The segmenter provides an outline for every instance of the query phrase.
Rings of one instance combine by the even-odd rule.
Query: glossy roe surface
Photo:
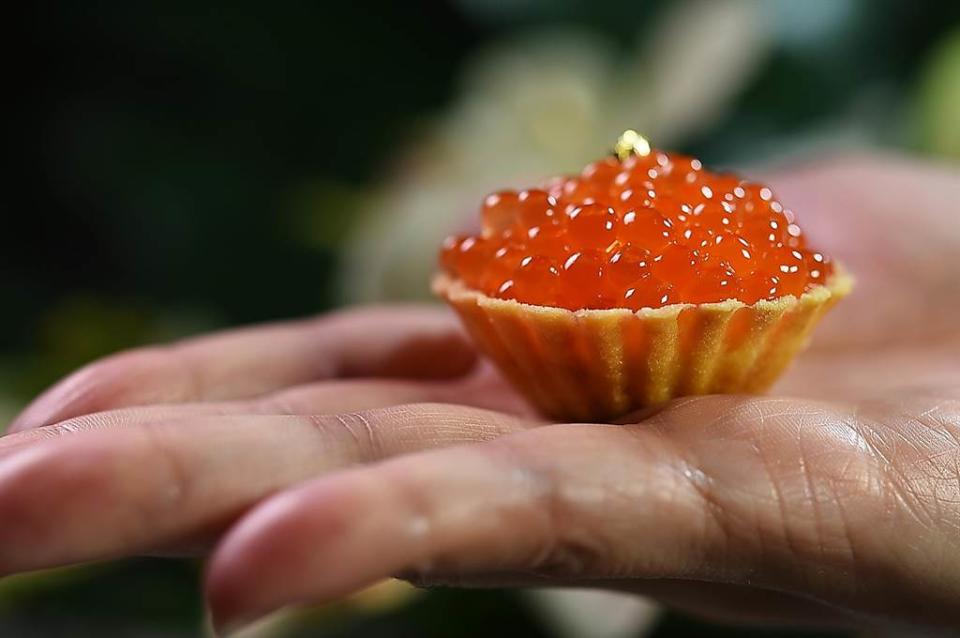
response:
[[[645,156],[631,156],[625,160],[606,158],[587,166],[580,175],[553,179],[542,188],[491,194],[482,204],[482,235],[447,238],[441,253],[442,268],[487,295],[539,305],[576,309],[659,307],[675,303],[704,303],[736,298],[746,303],[800,294],[824,282],[834,269],[830,259],[808,247],[802,231],[768,188],[731,175],[709,173],[697,159],[655,151]]]

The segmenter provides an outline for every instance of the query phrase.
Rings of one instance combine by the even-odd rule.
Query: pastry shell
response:
[[[503,373],[546,417],[566,421],[601,422],[680,396],[721,393],[761,393],[771,386],[801,349],[805,347],[816,324],[833,305],[852,290],[853,280],[838,266],[828,282],[797,297],[790,295],[749,305],[736,300],[702,304],[674,304],[654,309],[601,309],[572,311],[489,297],[442,273],[434,277],[433,290],[453,307],[481,351],[493,361]]]

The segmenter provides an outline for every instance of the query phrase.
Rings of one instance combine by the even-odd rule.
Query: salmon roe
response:
[[[566,309],[655,308],[674,303],[705,303],[736,299],[748,304],[802,293],[824,283],[834,270],[829,258],[809,247],[791,212],[778,202],[769,188],[732,175],[707,172],[696,158],[655,151],[645,155],[606,158],[587,166],[580,175],[556,178],[542,188],[494,193],[483,201],[481,235],[447,238],[441,253],[441,265],[449,274],[489,296]]]

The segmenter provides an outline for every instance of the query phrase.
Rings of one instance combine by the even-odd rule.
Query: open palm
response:
[[[447,312],[432,308],[388,307],[349,310],[319,319],[211,336],[171,346],[124,353],[90,366],[59,383],[27,409],[0,445],[0,573],[140,553],[213,551],[207,583],[212,610],[221,625],[246,620],[288,603],[333,600],[389,575],[402,575],[417,582],[468,585],[587,585],[646,593],[682,608],[734,620],[858,626],[886,619],[937,628],[960,625],[960,229],[956,222],[960,177],[955,171],[893,159],[852,158],[795,170],[770,179],[818,246],[841,258],[858,279],[857,291],[829,316],[814,342],[769,397],[715,396],[682,399],[614,425],[543,423],[482,363]]]

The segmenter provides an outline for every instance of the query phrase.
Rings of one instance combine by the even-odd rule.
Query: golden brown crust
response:
[[[798,298],[790,296],[748,305],[736,300],[705,304],[677,304],[634,312],[626,309],[572,311],[565,309],[531,305],[489,297],[442,273],[434,279],[433,289],[454,308],[482,352],[491,358],[509,380],[546,415],[552,418],[577,421],[602,421],[682,395],[764,391],[777,379],[799,350],[805,347],[813,328],[826,311],[852,289],[853,279],[839,267],[825,286],[817,287]]]

